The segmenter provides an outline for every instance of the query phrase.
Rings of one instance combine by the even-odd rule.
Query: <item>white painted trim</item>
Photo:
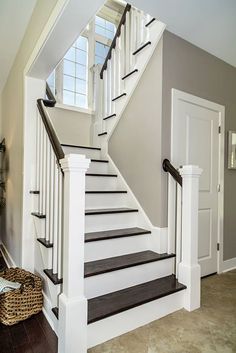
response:
[[[91,118],[91,116],[95,112],[91,109],[86,109],[74,106],[72,106],[60,103],[57,103],[55,106],[55,108],[77,112],[89,115],[91,115],[87,117],[85,118]]]
[[[223,261],[221,269],[221,272],[225,273],[226,272],[236,269],[236,257],[234,258]]]
[[[221,185],[220,192],[218,192],[218,231],[217,240],[220,245],[220,250],[217,255],[217,272],[220,273],[224,270],[223,251],[223,231],[224,209],[224,167],[225,139],[225,107],[217,103],[201,98],[185,92],[172,88],[171,118],[171,160],[174,164],[175,162],[173,159],[173,128],[174,110],[177,105],[176,104],[178,100],[189,102],[195,104],[199,106],[205,107],[219,113],[219,126],[221,126],[221,134],[219,134],[219,158],[218,183]]]
[[[0,249],[3,257],[8,267],[17,267],[13,259],[8,251],[6,247],[2,242],[0,245]]]
[[[43,310],[42,308],[43,313],[47,320],[53,331],[57,334],[58,330],[58,323],[56,318],[51,309],[52,309],[52,307],[51,302],[48,297],[43,290]]]

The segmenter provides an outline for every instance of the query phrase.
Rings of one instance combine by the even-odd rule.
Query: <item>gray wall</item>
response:
[[[162,40],[158,46],[153,55],[117,126],[109,142],[109,153],[152,222],[155,226],[162,226],[162,212],[163,210],[160,197],[162,187],[160,175],[161,165],[161,119],[162,75]]]
[[[66,109],[59,108],[51,108],[48,110],[55,129],[58,135],[59,141],[62,143],[72,144],[79,145],[90,145],[90,133],[92,116],[89,114],[75,111]]]
[[[225,131],[232,130],[236,130],[236,69],[204,51],[192,45],[186,41],[166,31],[164,34],[163,47],[163,110],[162,141],[162,149],[163,157],[170,157],[170,132],[171,110],[171,89],[175,88],[209,100],[225,106]],[[225,137],[225,160],[226,164],[224,173],[225,181],[224,210],[224,260],[236,257],[236,171],[227,169],[227,134]]]

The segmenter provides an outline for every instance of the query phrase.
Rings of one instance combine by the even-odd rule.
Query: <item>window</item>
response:
[[[53,94],[55,95],[55,69],[50,75],[47,80],[47,82]]]
[[[109,46],[106,45],[97,41],[96,40],[95,47],[95,65],[98,64],[104,65],[103,64],[106,58],[107,54],[109,50]]]
[[[63,60],[63,92],[62,92],[64,104],[73,105],[85,108],[88,108],[87,90],[88,84],[87,80],[88,74],[88,42],[87,38],[80,36],[66,54]]]
[[[116,28],[114,24],[98,16],[96,16],[95,19],[95,33],[101,36],[111,40],[113,39],[115,34]]]

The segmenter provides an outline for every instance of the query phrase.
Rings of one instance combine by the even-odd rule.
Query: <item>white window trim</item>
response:
[[[56,103],[55,108],[57,108],[67,110],[73,111],[89,115],[93,115],[94,113],[94,111],[92,109],[88,108],[89,109],[78,107],[79,106],[74,106],[61,103]]]

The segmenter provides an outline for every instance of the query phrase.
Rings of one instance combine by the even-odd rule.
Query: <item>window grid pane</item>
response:
[[[114,37],[116,29],[115,25],[109,21],[105,20],[102,18],[98,16],[96,16],[95,21],[95,32],[100,35],[107,38],[112,40]]]

